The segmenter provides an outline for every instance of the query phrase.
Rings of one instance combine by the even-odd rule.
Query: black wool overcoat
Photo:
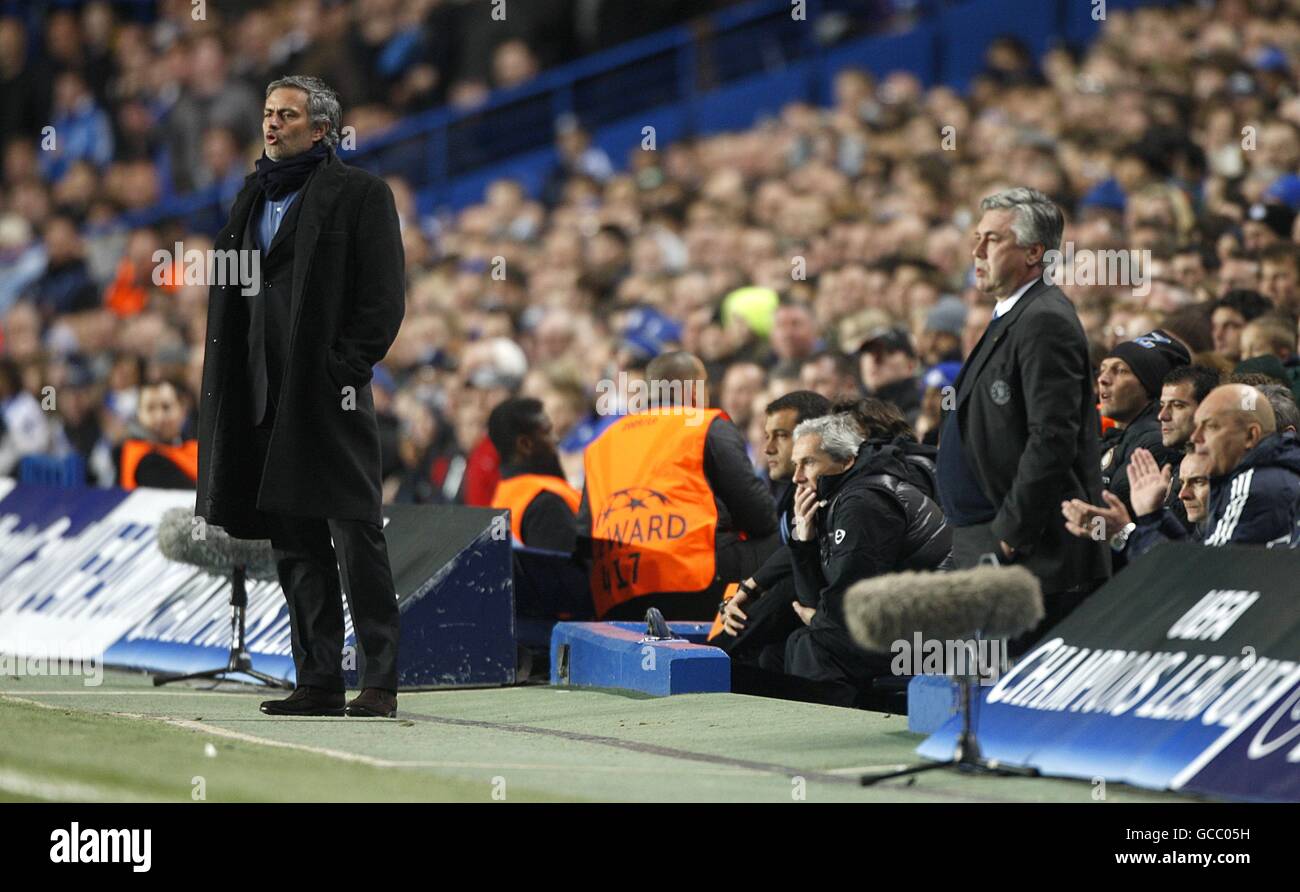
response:
[[[404,252],[393,194],[383,179],[341,162],[332,151],[303,187],[293,241],[288,350],[264,467],[256,466],[246,366],[248,315],[239,283],[210,286],[201,392],[198,400],[199,468],[195,512],[238,538],[268,538],[267,512],[382,523],[380,444],[370,383],[373,365],[383,359],[396,336],[405,312]],[[215,251],[237,249],[261,188],[251,173],[234,203],[229,222],[216,238]]]

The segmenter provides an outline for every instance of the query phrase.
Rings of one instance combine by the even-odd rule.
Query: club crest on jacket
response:
[[[990,389],[990,396],[994,403],[1000,406],[1005,405],[1010,401],[1011,395],[1010,385],[1004,380],[999,379],[992,382]]]

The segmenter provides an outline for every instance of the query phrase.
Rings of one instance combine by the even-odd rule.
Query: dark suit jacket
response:
[[[269,404],[278,402],[288,350],[290,321],[288,317],[291,301],[289,294],[294,254],[294,236],[303,201],[295,200],[279,226],[270,244],[261,251],[261,273],[259,285],[252,293],[246,294],[248,320],[247,355],[247,376],[252,389],[250,395],[253,423],[261,424]],[[254,235],[265,199],[254,199],[245,225],[240,248],[245,251],[260,250]],[[303,188],[310,187],[310,177]]]
[[[1018,559],[1041,579],[1044,592],[1053,593],[1098,583],[1111,575],[1108,543],[1075,538],[1065,530],[1060,502],[1074,497],[1102,505],[1099,445],[1100,420],[1094,402],[1087,339],[1073,306],[1059,288],[1039,281],[1029,288],[999,324],[986,333],[968,359],[956,381],[956,404],[964,450],[979,485],[998,510],[992,524],[993,534],[1025,554]]]

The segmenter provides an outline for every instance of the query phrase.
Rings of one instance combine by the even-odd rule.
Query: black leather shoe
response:
[[[352,717],[373,717],[396,718],[397,701],[396,692],[377,688],[365,688],[357,697],[347,704],[346,715]]]
[[[263,713],[270,715],[297,716],[343,716],[345,697],[343,692],[335,692],[320,688],[304,685],[296,688],[289,698],[262,702],[260,708]]]

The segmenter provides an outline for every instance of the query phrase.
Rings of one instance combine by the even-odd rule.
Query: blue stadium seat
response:
[[[19,479],[20,483],[79,488],[86,486],[86,473],[84,460],[78,453],[60,457],[40,455],[22,457],[19,466]]]

